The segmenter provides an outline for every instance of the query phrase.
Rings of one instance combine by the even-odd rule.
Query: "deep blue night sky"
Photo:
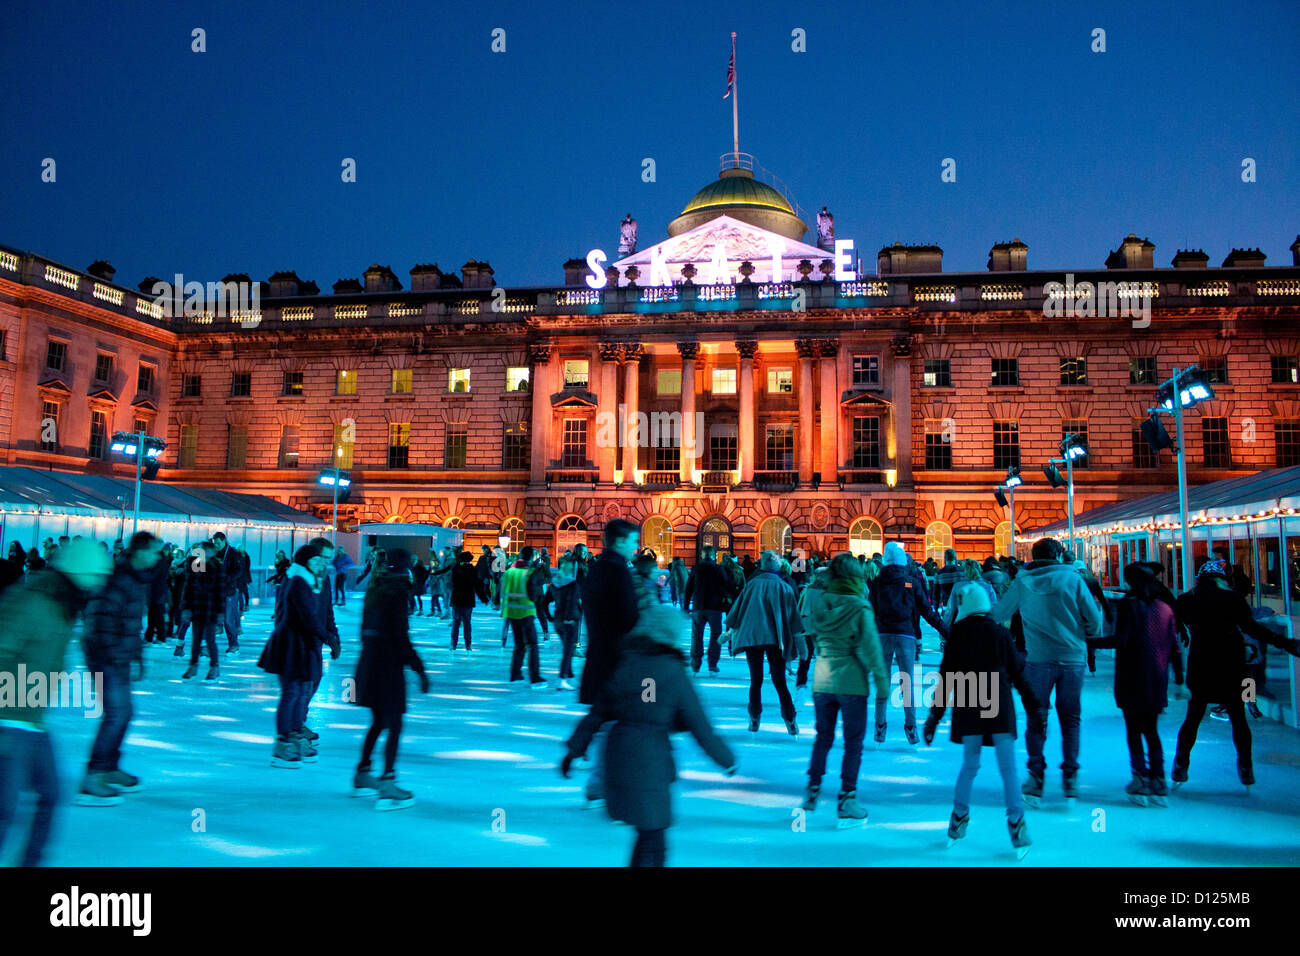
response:
[[[0,25],[0,68],[6,103],[0,118],[0,242],[79,267],[108,257],[128,287],[150,274],[210,280],[238,271],[260,278],[286,268],[327,288],[378,260],[402,277],[418,261],[456,269],[470,257],[490,260],[502,285],[559,284],[562,262],[597,245],[612,253],[623,213],[637,216],[642,248],[657,240],[691,195],[716,176],[718,155],[731,148],[731,111],[723,99],[730,30],[738,31],[742,148],[787,182],[806,213],[829,203],[841,238],[853,238],[866,264],[884,243],[938,242],[949,271],[983,270],[989,245],[1018,236],[1029,244],[1029,268],[1097,268],[1127,232],[1151,238],[1162,268],[1180,247],[1204,248],[1216,266],[1232,246],[1263,247],[1271,265],[1290,264],[1288,247],[1300,229],[1299,3],[957,2],[806,4],[757,2],[608,4],[492,3],[88,3],[11,1]],[[340,182],[342,158],[358,160],[358,182]],[[194,26],[207,29],[207,53],[189,50]],[[957,183],[939,181],[944,157],[957,159]],[[1106,29],[1107,53],[1090,52],[1092,28]],[[44,157],[57,160],[57,183],[39,180]],[[506,29],[506,53],[489,51],[494,27]],[[807,53],[791,52],[791,30],[807,31]],[[1256,159],[1258,182],[1241,182],[1244,157]],[[644,157],[657,162],[657,182],[641,182]]]

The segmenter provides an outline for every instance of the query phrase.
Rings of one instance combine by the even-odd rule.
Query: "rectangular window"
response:
[[[1226,355],[1202,357],[1198,363],[1199,368],[1204,372],[1207,382],[1213,385],[1228,384],[1228,369]]]
[[[880,467],[880,419],[876,417],[854,417],[852,428],[852,467],[856,469],[874,469]]]
[[[589,380],[589,362],[585,360],[565,360],[563,364],[565,389],[587,389]]]
[[[657,394],[663,396],[680,395],[682,390],[682,373],[680,369],[662,369],[657,371],[657,379],[656,386]]]
[[[295,425],[282,425],[278,462],[280,468],[297,468],[299,459],[299,427]]]
[[[654,470],[663,471],[677,471],[680,467],[680,448],[674,445],[659,445],[654,448]]]
[[[770,470],[791,470],[795,469],[794,454],[794,425],[768,425],[765,434],[765,469]]]
[[[357,371],[353,369],[340,369],[336,371],[336,395],[355,395],[357,392]]]
[[[410,423],[389,423],[389,441],[387,463],[389,468],[399,469],[407,468],[409,464]]]
[[[1084,421],[1067,421],[1062,423],[1061,430],[1061,437],[1063,442],[1067,435],[1076,434],[1087,446],[1088,438],[1088,423]],[[1075,469],[1085,468],[1089,467],[1090,455],[1085,455],[1074,460],[1073,465]]]
[[[792,394],[794,382],[793,368],[769,368],[767,378],[767,390],[769,394]]]
[[[448,392],[459,393],[466,393],[471,390],[470,379],[470,369],[466,368],[454,368],[449,370],[448,387]]]
[[[565,419],[563,423],[561,465],[567,468],[580,468],[585,466],[587,458],[587,419]]]
[[[344,469],[351,469],[353,465],[355,438],[355,425],[342,423],[334,425],[333,434],[333,467]]]
[[[1152,356],[1142,356],[1129,358],[1129,385],[1158,385],[1157,374],[1156,358]]]
[[[182,376],[182,397],[187,398],[200,397],[201,389],[201,375],[193,373],[187,373]]]
[[[42,416],[40,432],[41,436],[40,450],[53,453],[58,451],[58,423],[61,405],[56,402],[44,401],[42,407]]]
[[[880,385],[880,376],[879,357],[875,355],[853,355],[852,384],[854,388],[873,388]]]
[[[993,468],[999,470],[1014,466],[1018,467],[1020,463],[1019,435],[1017,422],[993,422]]]
[[[139,366],[137,380],[137,392],[144,395],[149,395],[153,394],[156,375],[156,367],[142,362]]]
[[[94,374],[94,380],[98,382],[110,382],[112,378],[113,368],[113,356],[105,353],[97,353]]]
[[[1212,468],[1231,468],[1231,453],[1228,428],[1228,419],[1224,417],[1202,418],[1202,434],[1204,458],[1204,466]]]
[[[951,387],[950,361],[946,359],[925,359],[923,370],[923,385],[929,387]]]
[[[1140,426],[1136,424],[1131,429],[1132,464],[1134,468],[1147,469],[1157,468],[1159,464],[1158,455],[1147,442],[1141,433]]]
[[[52,370],[63,372],[66,366],[67,348],[67,343],[50,338],[47,343],[47,350],[46,367]]]
[[[1272,355],[1271,360],[1271,382],[1275,384],[1300,384],[1300,356],[1292,355]]]
[[[412,393],[413,387],[413,370],[409,368],[397,368],[391,370],[390,383],[390,390],[391,394],[408,394]]]
[[[1087,374],[1086,359],[1082,357],[1062,358],[1060,362],[1060,384],[1064,386],[1080,386],[1087,385]]]
[[[230,393],[231,397],[247,397],[251,395],[251,372],[243,372],[237,371],[232,373],[232,380]]]
[[[180,430],[180,440],[177,463],[179,468],[192,468],[196,467],[198,439],[198,425],[181,425]]]
[[[944,426],[944,420],[930,420],[925,423],[925,467],[930,470],[944,470],[952,468],[952,431]]]
[[[1275,425],[1277,464],[1279,468],[1300,465],[1300,419],[1278,420]]]
[[[504,427],[502,469],[525,469],[530,466],[529,443],[526,423],[511,424]]]
[[[1018,360],[1014,358],[992,359],[991,380],[990,387],[1014,387],[1019,385],[1018,374]]]
[[[107,449],[107,424],[106,415],[102,412],[94,411],[91,415],[91,423],[88,450],[88,456],[93,459],[104,459]]]
[[[304,373],[301,371],[285,371],[283,374],[283,387],[282,394],[286,396],[297,396],[303,394],[304,380]]]
[[[226,468],[232,470],[241,470],[247,468],[248,425],[228,425],[227,457]]]
[[[137,434],[142,432],[148,434],[149,429],[148,424],[145,420],[139,419],[135,419],[133,422],[133,426],[132,431]]]
[[[525,392],[529,391],[530,371],[528,366],[506,367],[506,382],[505,387],[507,392]]]
[[[463,424],[448,424],[445,441],[445,469],[464,469],[467,465],[467,426]]]
[[[714,368],[712,374],[712,393],[716,395],[733,395],[737,393],[737,368]]]
[[[709,437],[709,470],[718,471],[735,471],[738,467],[738,426],[733,424],[712,425]]]

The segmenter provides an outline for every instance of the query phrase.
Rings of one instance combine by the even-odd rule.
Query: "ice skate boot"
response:
[[[379,796],[376,806],[376,810],[383,811],[399,810],[413,806],[415,802],[412,792],[401,789],[397,786],[394,774],[384,774],[379,780]]]
[[[887,725],[883,723],[877,723],[875,727],[874,736],[874,740],[876,744],[881,744],[885,742],[886,736]]]
[[[969,821],[969,813],[960,816],[953,810],[949,823],[947,831],[946,848],[951,848],[959,840],[965,837]]]
[[[83,781],[79,792],[74,799],[74,804],[78,806],[91,807],[101,807],[116,806],[122,804],[124,800],[117,788],[107,784],[104,779],[106,775],[102,773],[96,772],[87,774]]]
[[[846,829],[861,826],[865,823],[869,812],[857,802],[855,790],[841,790],[839,794],[837,811],[838,817],[837,829]]]
[[[307,740],[313,743],[319,739],[319,735],[306,725],[304,725],[300,732],[305,736]]]
[[[1150,804],[1155,807],[1168,807],[1167,797],[1169,792],[1167,783],[1163,775],[1152,774],[1148,776],[1149,798]]]
[[[1148,781],[1144,775],[1134,773],[1131,782],[1126,786],[1125,791],[1130,801],[1138,807],[1147,807],[1150,791]]]
[[[748,729],[751,733],[756,733],[759,728],[759,718],[752,716],[749,718]]]
[[[204,680],[207,681],[213,681],[219,678],[219,665],[214,661],[210,666]]]
[[[185,647],[184,643],[180,643],[176,648],[173,655],[175,657],[181,657],[184,655]]]
[[[182,679],[188,680],[196,676],[198,669],[197,664],[191,663],[182,675]]]
[[[817,804],[821,788],[819,783],[815,784],[810,782],[807,786],[803,803],[801,805],[801,809],[810,812],[815,811]]]
[[[1255,780],[1252,763],[1244,761],[1239,759],[1237,765],[1239,780],[1246,789],[1247,794],[1251,792],[1251,788],[1255,785]]]
[[[1188,758],[1181,755],[1176,754],[1174,760],[1172,770],[1172,775],[1173,789],[1177,790],[1187,783],[1188,777],[1189,762]]]
[[[1030,773],[1028,778],[1022,786],[1022,796],[1025,804],[1034,809],[1040,808],[1044,785],[1043,776]]]
[[[1078,794],[1077,771],[1068,771],[1063,773],[1063,789],[1064,795],[1067,800],[1072,800],[1077,799]]]
[[[797,737],[799,732],[796,718],[792,718],[785,720],[785,724],[790,735]]]
[[[119,769],[102,775],[103,782],[123,793],[132,793],[139,792],[141,788],[140,779]]]
[[[919,736],[915,726],[905,727],[905,733],[908,743],[915,746],[919,740]]]
[[[312,743],[300,730],[295,736],[299,757],[303,763],[318,763],[318,750]]]
[[[1028,831],[1025,819],[1023,817],[1015,823],[1008,822],[1008,828],[1013,846],[1018,860],[1023,860],[1027,854],[1032,843]]]
[[[380,781],[371,774],[369,766],[357,768],[354,774],[352,797],[377,797],[379,793]]]
[[[297,737],[290,735],[278,735],[276,739],[271,760],[271,767],[286,769],[300,769],[303,764],[297,748]]]

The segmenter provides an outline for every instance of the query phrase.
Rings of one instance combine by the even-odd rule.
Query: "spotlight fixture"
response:
[[[1214,392],[1203,371],[1193,366],[1161,386],[1156,392],[1156,403],[1163,411],[1173,413],[1176,393],[1181,408],[1188,408],[1200,402],[1214,398]]]
[[[1020,468],[1017,466],[1010,466],[1007,470],[1007,476],[1005,484],[1006,488],[1014,488],[1019,486],[1023,483],[1020,474]]]
[[[1061,475],[1059,469],[1053,464],[1048,464],[1043,466],[1043,472],[1052,488],[1057,488],[1064,487],[1067,482]]]
[[[1062,441],[1059,447],[1062,455],[1069,461],[1076,461],[1084,457],[1088,454],[1087,442],[1083,437],[1077,434],[1069,434]]]
[[[1164,449],[1173,448],[1174,442],[1164,427],[1158,414],[1152,414],[1149,418],[1143,421],[1140,426],[1140,431],[1144,439],[1153,451],[1157,453]]]
[[[1000,507],[1005,507],[1008,505],[1008,500],[1003,492],[1001,488],[996,488],[994,492],[995,498]]]

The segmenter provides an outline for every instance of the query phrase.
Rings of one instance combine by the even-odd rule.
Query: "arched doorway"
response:
[[[924,540],[925,556],[922,560],[934,559],[942,567],[944,550],[953,547],[953,534],[951,526],[945,522],[937,520],[932,522],[926,527]]]
[[[555,547],[556,560],[565,553],[571,550],[578,544],[587,545],[587,526],[584,519],[576,515],[570,515],[559,518],[556,526]]]
[[[855,556],[864,555],[868,558],[875,554],[883,554],[884,538],[883,529],[879,522],[872,518],[863,516],[857,519],[851,524],[848,535],[849,551]]]
[[[661,567],[670,562],[673,555],[673,534],[671,526],[667,519],[657,514],[646,518],[642,524],[641,533],[641,547],[653,550]]]
[[[758,554],[766,550],[771,550],[782,556],[792,549],[792,531],[789,521],[779,516],[771,516],[760,525],[758,536]]]
[[[732,537],[730,524],[723,518],[719,516],[715,516],[706,520],[701,524],[697,540],[697,555],[704,546],[711,546],[718,555],[726,553],[732,553]]]

